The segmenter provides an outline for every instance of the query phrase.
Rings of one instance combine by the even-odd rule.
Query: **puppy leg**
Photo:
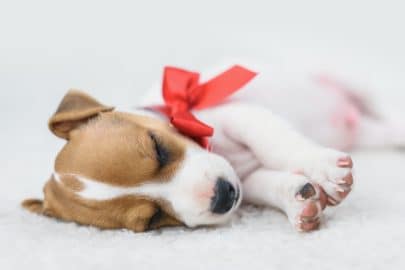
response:
[[[246,178],[243,184],[244,200],[251,203],[275,207],[283,211],[287,216],[291,224],[299,231],[311,231],[319,228],[322,211],[325,207],[327,202],[327,196],[319,185],[312,183],[305,177],[301,175],[294,174],[287,172],[273,171],[265,169],[259,169]]]
[[[333,90],[344,99],[338,114],[333,119],[334,128],[337,129],[333,134],[344,134],[340,140],[346,146],[345,149],[350,148],[394,148],[405,149],[405,122],[401,119],[394,119],[390,120],[386,119],[386,114],[383,107],[380,107],[373,97],[371,93],[362,91],[360,87],[348,84],[331,77],[321,76],[317,80],[324,88]],[[337,142],[332,140],[333,145],[339,145]],[[334,138],[331,134],[328,134],[329,138]]]
[[[402,125],[379,119],[377,119],[365,116],[362,116],[360,119],[355,142],[354,146],[360,148],[391,148],[405,150],[405,124]]]
[[[298,172],[306,176],[314,182],[322,186],[328,196],[330,205],[336,205],[345,198],[350,191],[353,182],[352,171],[353,164],[349,155],[342,152],[320,146],[298,133],[285,122],[266,108],[249,104],[241,103],[232,103],[229,105],[224,105],[209,111],[213,116],[207,122],[212,123],[216,123],[217,130],[221,130],[228,139],[246,147],[252,152],[262,166],[268,169],[280,171],[288,171],[292,173]],[[206,114],[204,119],[208,119]],[[226,157],[226,150],[224,153]]]

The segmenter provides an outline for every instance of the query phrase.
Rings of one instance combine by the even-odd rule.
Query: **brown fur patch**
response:
[[[91,225],[106,229],[125,228],[139,232],[164,226],[173,226],[183,224],[177,218],[169,202],[165,202],[160,198],[150,198],[139,196],[123,196],[108,200],[90,200],[80,197],[75,193],[86,188],[77,178],[68,175],[75,174],[115,186],[128,187],[137,186],[149,181],[170,181],[182,163],[187,145],[193,143],[175,132],[169,125],[161,121],[147,117],[111,111],[113,108],[101,104],[86,94],[76,91],[70,91],[62,101],[56,113],[49,121],[50,128],[58,136],[67,139],[67,143],[58,155],[55,162],[55,172],[61,176],[62,185],[52,179],[47,182],[44,188],[45,201],[35,200],[28,200],[23,202],[23,206],[31,211],[67,221],[72,221],[85,225]],[[164,148],[165,158],[165,165],[160,164],[156,149],[157,142]]]
[[[60,180],[63,184],[66,187],[76,192],[82,191],[84,188],[84,184],[74,176],[73,175],[69,175],[65,174],[67,175],[60,175]]]
[[[157,120],[143,117],[134,117],[128,114],[115,112],[101,114],[86,125],[73,131],[69,140],[57,157],[55,164],[55,171],[62,174],[75,173],[91,179],[96,179],[102,182],[119,186],[136,186],[153,179],[168,182],[177,170],[184,157],[186,142],[167,127],[163,127]],[[160,169],[156,156],[155,146],[149,135],[152,130],[169,154],[169,163]]]
[[[88,200],[80,197],[73,192],[69,192],[54,180],[52,178],[45,186],[44,190],[45,198],[45,203],[43,207],[44,214],[67,221],[72,221],[84,225],[90,225],[105,229],[111,229],[126,228],[136,232],[140,232],[151,229],[156,229],[165,226],[172,226],[181,225],[181,222],[171,216],[163,211],[163,215],[152,224],[151,221],[157,211],[162,209],[158,204],[151,199],[137,196],[124,196],[108,200],[99,201],[93,200]]]

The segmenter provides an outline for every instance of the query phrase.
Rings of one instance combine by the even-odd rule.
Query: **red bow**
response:
[[[201,85],[199,81],[200,74],[198,73],[172,67],[165,67],[163,81],[163,97],[166,105],[152,107],[152,109],[157,110],[169,117],[172,125],[182,134],[190,137],[199,143],[203,148],[208,148],[208,137],[212,136],[214,131],[213,128],[195,118],[190,110],[198,110],[214,106],[222,102],[226,98],[238,90],[255,77],[257,73],[251,71],[236,65]]]

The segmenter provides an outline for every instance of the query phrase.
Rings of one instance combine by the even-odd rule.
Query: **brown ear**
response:
[[[57,136],[68,140],[70,131],[74,129],[82,124],[86,122],[91,118],[97,115],[102,112],[112,111],[115,108],[107,106],[100,103],[96,100],[88,95],[80,91],[76,90],[69,90],[67,94],[64,97],[55,113],[49,121],[49,127],[52,132]]]
[[[154,214],[149,220],[148,225],[148,230],[153,230],[158,229],[163,227],[167,227],[178,226],[183,225],[180,221],[164,212],[159,208],[158,207]]]
[[[27,199],[23,201],[21,205],[26,209],[32,212],[37,214],[41,214],[43,211],[43,201],[38,199]]]
[[[126,224],[126,227],[136,232],[141,232],[158,229],[162,227],[174,226],[178,226],[183,224],[181,222],[165,213],[156,203],[144,200],[140,202],[134,206],[123,215],[124,219],[124,224]]]
[[[123,222],[127,228],[132,230],[136,232],[143,232],[149,229],[149,225],[155,214],[158,210],[155,203],[146,200],[142,200],[130,208],[123,217]]]

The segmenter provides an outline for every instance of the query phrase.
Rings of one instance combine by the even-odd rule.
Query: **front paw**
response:
[[[307,182],[307,183],[299,187],[298,191],[294,195],[293,199],[288,201],[287,206],[286,212],[290,221],[297,231],[302,232],[307,232],[315,230],[319,228],[321,221],[322,212],[325,208],[327,201],[327,196],[320,186],[318,184]]]
[[[312,181],[320,185],[322,189],[327,195],[327,199],[328,205],[334,206],[343,201],[352,190],[353,178],[353,161],[349,155],[341,152],[330,149],[324,149],[308,159],[310,160],[306,168],[302,169],[302,172]]]

